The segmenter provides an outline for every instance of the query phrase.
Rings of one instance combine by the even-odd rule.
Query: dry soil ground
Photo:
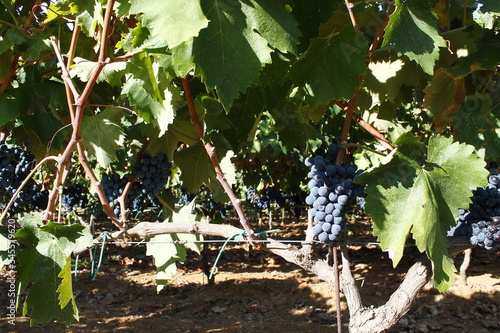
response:
[[[150,257],[146,257],[144,246],[129,245],[125,246],[109,245],[106,250],[107,258],[95,280],[90,279],[88,266],[83,266],[74,285],[74,289],[80,313],[80,321],[68,327],[54,321],[45,326],[29,327],[29,317],[17,316],[15,326],[7,324],[5,318],[6,306],[0,307],[0,332],[253,332],[337,332],[334,292],[331,287],[307,272],[265,251],[247,251],[244,246],[229,246],[222,254],[214,284],[208,284],[200,256],[193,252],[184,264],[178,266],[178,270],[172,281],[157,295],[155,283],[155,268]],[[479,332],[500,333],[500,253],[478,249],[473,250],[467,285],[457,284],[444,296],[428,285],[420,292],[411,309],[390,332]],[[412,262],[412,249],[409,250],[409,258],[394,269],[386,254],[375,245],[365,246],[353,246],[350,251],[353,272],[359,284],[364,304],[377,306],[383,304],[398,285]],[[287,220],[279,226],[284,232],[282,236],[288,239],[302,239],[305,226],[304,221]],[[356,222],[351,238],[361,242],[374,241],[368,234],[368,222],[362,219]],[[341,303],[343,331],[347,332],[348,309],[342,297]],[[221,244],[211,244],[208,253],[209,262],[213,264]],[[0,290],[0,302],[6,304],[6,282],[2,279]],[[326,250],[318,248],[319,255],[326,255]]]

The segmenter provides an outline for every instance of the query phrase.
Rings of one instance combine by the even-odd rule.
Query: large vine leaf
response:
[[[119,147],[119,143],[124,135],[120,121],[123,111],[117,108],[108,108],[96,115],[83,117],[82,121],[81,130],[82,141],[84,146],[90,155],[95,157],[100,166],[107,168],[113,160],[114,157]]]
[[[59,147],[62,143],[67,133],[63,127],[65,125],[61,120],[58,111],[61,107],[66,107],[67,104],[64,92],[64,85],[57,83],[48,81],[38,83],[31,85],[22,86],[12,91],[12,95],[16,98],[17,111],[24,128],[35,133],[42,143],[46,144],[50,142],[53,147]],[[15,107],[12,103],[9,107]]]
[[[427,149],[426,161],[421,165],[422,147],[411,134],[403,134],[396,143],[400,146],[378,165],[359,176],[358,181],[366,184],[367,201],[365,210],[372,215],[373,231],[380,241],[382,248],[390,253],[393,262],[396,266],[402,257],[406,241],[410,233],[420,251],[425,252],[433,264],[434,284],[441,291],[446,291],[454,281],[454,273],[453,260],[449,257],[447,232],[455,223],[459,208],[468,207],[470,203],[471,190],[485,185],[487,174],[484,161],[474,154],[474,147],[456,142],[453,143],[451,138],[441,136],[431,137]]]
[[[477,45],[477,51],[472,53],[467,56],[460,59],[455,65],[448,69],[448,72],[454,76],[452,77],[458,78],[463,77],[472,72],[479,70],[491,70],[497,67],[500,63],[500,52],[497,51],[500,46],[500,34],[493,31],[483,30]]]
[[[203,13],[200,4],[200,0],[179,0],[159,1],[137,0],[131,0],[130,14],[139,14],[138,18],[144,26],[148,27],[152,35],[157,35],[168,42],[168,46],[172,48],[182,43],[189,40],[193,37],[198,35],[201,29],[206,28],[209,22]]]
[[[359,84],[358,77],[366,72],[365,58],[368,54],[368,42],[363,38],[361,34],[355,32],[351,26],[343,28],[340,32],[334,34],[333,43],[331,38],[318,38],[311,40],[309,48],[303,56],[291,67],[291,74],[297,84],[304,90],[310,104],[313,107],[323,103],[328,103],[333,99],[349,98],[353,96],[355,91]]]
[[[27,246],[18,253],[18,265],[17,270],[19,295],[28,288],[23,307],[23,316],[30,312],[30,325],[40,324],[46,325],[52,318],[56,318],[62,322],[69,324],[79,317],[72,289],[71,276],[71,252],[79,246],[91,246],[92,238],[89,230],[80,225],[73,225],[67,226],[51,222],[45,226],[38,215],[26,215],[18,221],[22,227],[15,235],[17,240]]]
[[[280,5],[275,1],[257,1],[253,0],[241,2],[225,0],[207,0],[202,3],[203,10],[210,22],[207,28],[203,29],[193,42],[193,53],[196,66],[195,73],[201,77],[209,89],[216,88],[220,99],[227,111],[235,97],[252,82],[257,81],[259,72],[264,64],[271,62],[271,53],[274,48],[283,52],[294,51],[299,31],[295,28],[295,22],[292,16]],[[185,56],[184,51],[180,55]],[[277,27],[281,28],[276,32]]]
[[[283,109],[285,110],[273,109],[271,113],[276,122],[276,130],[279,134],[279,138],[281,139],[285,147],[291,150],[295,147],[305,147],[307,143],[310,140],[315,138],[317,134],[314,127],[309,123],[309,119],[305,119],[298,108],[294,110]],[[290,127],[295,130],[290,131]]]
[[[404,54],[419,64],[425,72],[431,75],[433,74],[435,62],[439,57],[439,47],[446,47],[446,42],[439,34],[438,28],[436,23],[437,18],[433,11],[434,3],[428,0],[412,1],[396,0],[395,4],[396,8],[394,12],[390,15],[390,20],[385,30],[384,41],[382,46],[394,45],[399,54]]]
[[[200,143],[195,144],[174,154],[174,161],[181,171],[181,175],[180,177],[187,190],[192,193],[197,193],[201,185],[208,182],[208,178],[215,176],[214,170],[204,146]]]
[[[474,14],[474,19],[476,23],[487,29],[494,29],[498,30],[500,27],[500,3],[495,0],[480,0],[481,5],[477,9]]]
[[[138,113],[146,122],[155,124],[160,130],[159,136],[163,135],[167,130],[169,125],[173,122],[175,113],[172,103],[174,98],[173,93],[171,91],[172,87],[166,83],[165,74],[163,70],[159,67],[158,63],[153,63],[150,57],[143,51],[128,62],[127,69],[132,76],[123,86],[122,94],[127,96],[132,105],[135,107]]]
[[[193,242],[200,240],[202,236],[191,234],[166,234],[152,237],[146,245],[147,249],[146,255],[152,256],[157,270],[156,282],[157,284],[157,292],[160,292],[171,278],[177,272],[176,262],[183,263],[187,256],[186,247],[199,253],[199,246]],[[172,216],[172,222],[194,222],[199,220],[199,217],[193,213],[195,201],[193,200],[190,204],[186,205],[177,212],[174,212]],[[162,223],[168,223],[167,220]]]
[[[434,120],[434,123],[441,128],[451,125],[453,122],[453,109],[462,102],[465,97],[463,93],[465,89],[463,87],[463,80],[452,78],[442,67],[436,71],[428,86],[424,90],[425,94],[423,106]]]
[[[242,9],[247,19],[247,32],[256,31],[265,38],[272,47],[284,53],[297,53],[298,38],[301,34],[296,22],[292,15],[285,9],[281,2],[265,0],[248,0],[241,2]]]
[[[180,177],[187,190],[192,193],[197,193],[200,186],[204,184],[213,192],[214,198],[217,202],[227,202],[228,198],[217,179],[214,168],[206,151],[204,146],[200,143],[195,144],[174,154],[174,161],[181,171],[181,175]],[[219,145],[215,145],[217,154],[219,159],[225,156],[226,150]]]
[[[496,160],[500,154],[500,105],[494,104],[489,95],[483,95],[479,94],[468,96],[458,109],[458,113],[454,118],[455,137],[461,141],[473,145],[476,149],[476,153],[483,158],[489,160]]]
[[[3,110],[0,114],[0,126],[4,125],[5,124],[10,121],[15,119],[18,113],[18,104],[17,100],[14,96],[10,96],[5,94],[4,95],[0,95],[0,110]]]
[[[96,83],[99,83],[104,81],[108,82],[112,85],[116,86],[120,86],[122,84],[121,79],[122,75],[125,74],[125,70],[127,65],[125,62],[115,62],[106,65],[102,70],[97,78]],[[97,62],[90,61],[79,57],[75,57],[74,62],[70,75],[75,76],[75,75],[83,82],[87,82],[90,78],[94,70],[97,65]]]

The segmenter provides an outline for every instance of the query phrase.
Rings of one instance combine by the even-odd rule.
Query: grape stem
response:
[[[114,213],[104,193],[102,186],[100,182],[95,175],[86,158],[84,149],[82,144],[78,141],[77,148],[79,161],[88,177],[90,178],[92,186],[93,186],[97,194],[103,208],[103,210],[108,216],[111,220],[119,229],[123,229],[123,223],[119,219]]]
[[[118,199],[121,214],[120,219],[122,222],[127,221],[128,217],[129,210],[127,209],[126,204],[127,198],[135,180],[135,176],[129,175],[128,180],[122,193]],[[141,159],[143,154],[146,150],[150,142],[150,138],[148,136],[140,150],[137,154],[135,162],[131,170],[134,170],[137,164]]]
[[[345,0],[345,4],[347,8],[349,14],[353,27],[356,32],[359,32],[359,28],[358,26],[353,12],[352,9],[354,6],[355,5],[348,0]],[[340,325],[339,326],[340,328]]]
[[[341,147],[346,149],[353,148],[360,148],[385,157],[387,154],[381,152],[374,149],[370,148],[366,146],[361,145],[352,143],[343,143],[345,144],[340,144]]]
[[[235,195],[231,187],[227,181],[221,168],[217,157],[215,153],[215,149],[210,142],[204,142],[204,146],[206,151],[215,170],[217,180],[218,180],[229,197],[238,215],[241,224],[250,240],[255,240],[257,239],[254,232],[249,225],[239,199]],[[204,141],[204,132],[198,116],[196,112],[193,97],[190,90],[188,77],[182,75],[181,79],[192,122],[198,133],[201,140]],[[253,244],[258,248],[260,248],[261,244],[256,242]]]

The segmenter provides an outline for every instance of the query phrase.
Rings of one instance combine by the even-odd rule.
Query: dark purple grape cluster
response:
[[[499,243],[500,245],[500,216],[494,216],[488,221],[479,221],[475,223],[472,223],[472,230],[471,234],[470,241],[472,245],[478,245],[483,247],[488,250],[494,250]]]
[[[286,204],[288,199],[284,192],[273,186],[265,189],[259,193],[253,188],[249,188],[246,195],[247,201],[251,203],[256,209],[260,211],[269,209],[274,202],[278,208],[284,207]]]
[[[468,209],[459,209],[459,213],[457,225],[451,228],[447,235],[455,237],[469,236],[471,244],[481,246],[489,250],[495,249],[500,242],[500,177],[497,163],[491,163],[489,170],[490,174],[488,178],[488,184],[484,187],[478,188],[472,192],[473,196],[471,197],[472,203]]]
[[[160,205],[156,197],[151,190],[141,183],[134,182],[128,194],[126,202],[126,207],[132,211],[140,213],[147,207],[159,207]],[[119,198],[122,194],[128,181],[128,176],[121,177],[115,173],[116,174],[104,175],[102,179],[102,184],[107,200],[113,207],[115,215],[120,216],[121,212],[119,202]]]
[[[363,187],[354,183],[354,178],[362,172],[355,164],[343,163],[340,165],[335,165],[338,151],[338,145],[332,144],[326,150],[322,148],[318,149],[315,157],[308,157],[305,161],[305,165],[310,168],[308,175],[309,180],[308,185],[310,193],[305,200],[307,205],[311,206],[310,213],[313,217],[315,225],[312,230],[313,234],[318,236],[318,240],[327,244],[331,244],[345,228],[347,222],[346,213],[351,210],[356,202],[356,197],[363,197]]]
[[[256,189],[252,188],[248,188],[246,195],[247,201],[251,203],[254,207],[260,211],[269,209],[270,206],[270,202],[267,197],[259,195],[256,190]]]
[[[36,164],[33,153],[27,149],[29,146],[29,142],[25,142],[22,147],[15,145],[8,146],[5,141],[0,140],[0,205],[5,207],[20,186],[24,181]],[[34,180],[30,179],[17,196],[13,204],[14,211],[19,211],[30,207],[32,198],[37,188]]]
[[[136,165],[134,173],[151,192],[156,195],[163,191],[169,177],[172,165],[167,159],[166,153],[160,152],[156,156],[152,156],[148,153],[144,153],[142,157],[141,162]]]
[[[46,208],[48,204],[49,195],[49,191],[47,190],[42,190],[40,186],[36,186],[36,187],[33,194],[32,199],[30,206],[30,210],[42,210]]]
[[[192,201],[196,196],[196,195],[191,193],[186,189],[182,188],[181,191],[181,193],[176,204],[181,206],[186,205],[192,202]]]
[[[152,156],[148,153],[143,154],[141,161],[136,165],[133,175],[139,179],[139,182],[134,182],[127,197],[126,205],[128,209],[137,213],[142,213],[145,208],[152,207],[161,207],[156,195],[163,191],[168,179],[172,165],[167,159],[166,154],[159,152],[156,156]],[[113,207],[115,215],[120,216],[120,206],[118,200],[122,194],[130,178],[126,175],[122,177],[116,174],[104,175],[102,179],[102,185],[107,199]]]
[[[84,208],[85,208],[88,203],[88,198],[86,194],[82,185],[77,183],[77,184],[72,185],[63,190],[62,202],[65,206],[68,211],[73,211],[74,208],[78,206]]]

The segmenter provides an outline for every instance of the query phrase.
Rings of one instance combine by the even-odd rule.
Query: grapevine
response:
[[[16,306],[31,317],[31,324],[46,324],[54,318],[68,325],[79,317],[71,284],[71,259],[110,238],[131,237],[190,241],[206,235],[228,238],[238,234],[260,249],[268,250],[320,277],[337,288],[337,328],[342,328],[339,288],[344,292],[354,333],[390,329],[408,310],[420,289],[432,278],[438,291],[447,291],[454,282],[453,247],[448,248],[447,232],[459,212],[459,221],[450,234],[468,236],[471,243],[493,250],[499,243],[499,171],[491,170],[486,188],[484,162],[498,159],[499,58],[492,50],[499,44],[497,0],[474,1],[438,3],[411,1],[305,2],[297,1],[114,1],[64,1],[0,2],[0,204],[2,216],[19,217],[14,236],[19,242],[19,298],[27,301]],[[347,226],[347,214],[356,202],[368,214],[381,248],[390,251],[394,266],[402,260],[409,239],[425,254],[410,270],[397,295],[378,308],[363,305],[351,273],[346,242],[331,247],[334,266],[314,255],[311,238],[332,246]],[[267,210],[271,220],[273,206],[305,202],[310,208],[313,232],[304,231],[304,242],[290,247],[284,240],[267,238],[262,246],[260,230],[253,230],[240,199],[244,199],[260,211]],[[346,146],[326,145],[304,161],[309,169],[307,196],[286,197],[280,190],[298,194],[307,175],[302,165],[307,147],[317,146],[320,139],[330,141],[331,133],[341,133],[339,142],[352,141],[349,151],[359,164],[342,163]],[[168,251],[152,242],[147,246],[157,265],[159,277],[175,270],[175,260],[184,260],[185,247],[179,243]],[[87,216],[78,216],[81,224],[59,225],[61,215],[79,208],[99,219],[110,220],[118,230],[96,235],[103,228],[85,228]],[[199,214],[224,217],[230,200],[241,225],[198,223]],[[166,223],[147,222],[143,212],[152,207],[163,214]],[[195,199],[186,193],[176,196],[164,191],[171,184],[197,194]],[[341,248],[343,278],[339,280],[337,248]],[[55,162],[48,173],[37,171],[48,160]],[[88,204],[91,193],[96,194],[102,207]],[[130,164],[130,156],[140,149],[136,162]],[[130,224],[129,213],[133,213],[135,225]],[[161,207],[175,207],[168,214]]]

